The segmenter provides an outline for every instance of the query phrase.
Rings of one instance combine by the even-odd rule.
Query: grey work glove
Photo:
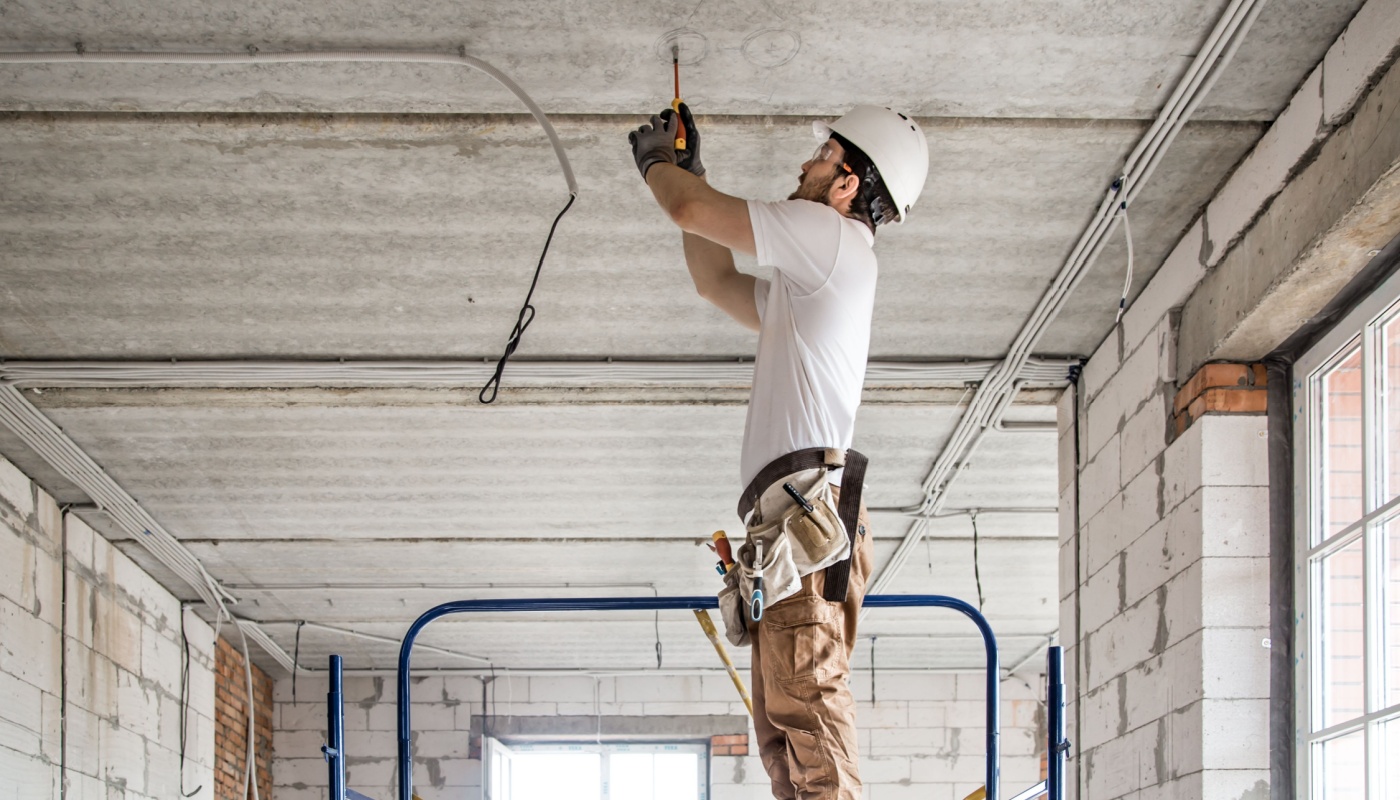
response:
[[[677,119],[672,112],[665,120],[660,116],[652,115],[649,124],[644,124],[628,135],[637,166],[644,180],[650,167],[659,163],[677,164],[678,154],[674,148],[678,127]]]
[[[688,105],[683,102],[679,106],[679,114],[685,133],[686,149],[678,152],[677,165],[697,176],[703,176],[705,171],[700,158],[700,150],[701,138]],[[660,114],[664,120],[675,113],[668,108]]]

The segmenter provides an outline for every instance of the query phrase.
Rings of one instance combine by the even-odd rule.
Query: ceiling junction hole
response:
[[[678,59],[681,66],[695,65],[705,58],[708,53],[708,41],[705,36],[697,31],[685,28],[679,28],[667,32],[658,39],[655,45],[656,57],[668,66],[672,64],[672,46],[678,47]]]

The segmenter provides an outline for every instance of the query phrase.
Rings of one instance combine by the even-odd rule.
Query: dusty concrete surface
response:
[[[1178,374],[1189,375],[1209,359],[1252,360],[1266,355],[1310,319],[1400,231],[1400,70],[1392,66],[1356,109],[1352,118],[1323,145],[1316,157],[1277,198],[1230,256],[1204,281],[1183,310]]]

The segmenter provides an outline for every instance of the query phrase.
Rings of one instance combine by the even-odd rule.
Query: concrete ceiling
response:
[[[1227,0],[907,2],[883,11],[857,3],[462,3],[407,10],[393,3],[164,2],[128,8],[95,3],[12,3],[0,8],[0,50],[199,51],[383,48],[454,52],[459,45],[512,75],[552,117],[576,169],[582,194],[555,237],[519,360],[723,361],[752,357],[755,338],[697,299],[687,280],[677,238],[636,178],[624,134],[671,95],[657,43],[684,28],[683,91],[704,125],[706,163],[716,187],[745,197],[778,198],[789,193],[812,143],[807,123],[863,101],[891,104],[919,115],[931,141],[932,172],[910,224],[879,234],[882,268],[871,357],[923,361],[1000,358],[1047,288],[1113,177],[1221,12]],[[7,359],[495,359],[514,320],[551,219],[565,199],[564,181],[540,129],[507,92],[473,70],[424,65],[306,64],[240,66],[0,65],[0,355]],[[732,510],[743,416],[741,387],[516,390],[509,374],[497,406],[477,406],[474,389],[55,389],[25,393],[243,600],[238,607],[290,651],[298,619],[396,638],[418,612],[442,600],[483,596],[712,593],[717,585],[703,541],[716,528],[738,529]],[[1360,5],[1360,0],[1270,0],[1230,67],[1133,207],[1137,291]],[[1057,627],[1055,434],[992,433],[947,509],[978,509],[982,589],[1010,663]],[[642,616],[495,617],[437,623],[422,641],[489,658],[501,668],[654,668],[652,617]],[[920,484],[960,416],[963,387],[870,392],[855,442],[873,458],[868,487],[882,564],[909,525],[894,509],[919,502]],[[976,667],[980,648],[964,622],[938,614],[891,610],[870,616],[883,667]],[[1127,254],[1118,235],[1037,348],[1043,355],[1088,355],[1111,328]],[[937,520],[893,590],[976,596],[968,515]],[[306,628],[301,656],[314,667],[341,651],[350,667],[389,667],[395,648]],[[713,667],[715,658],[687,615],[668,615],[659,622],[667,667]],[[0,450],[66,502],[84,503],[82,494],[6,432]],[[1010,413],[1023,421],[1052,421],[1055,391],[1029,391]],[[194,595],[129,539],[120,545],[183,597]],[[84,514],[115,540],[127,537],[97,513]],[[427,666],[479,665],[423,653]]]

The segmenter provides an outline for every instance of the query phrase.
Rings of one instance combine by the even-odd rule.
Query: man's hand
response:
[[[700,154],[701,137],[690,110],[687,104],[681,103],[679,107],[679,115],[686,132],[686,139],[687,149],[679,151],[676,165],[698,176],[705,176],[705,169],[701,163]],[[669,118],[675,114],[669,108],[660,115],[669,122]]]
[[[649,124],[644,124],[628,135],[637,166],[644,180],[650,167],[659,163],[677,164],[678,154],[674,148],[678,127],[677,119],[673,112],[664,117],[652,115]]]

